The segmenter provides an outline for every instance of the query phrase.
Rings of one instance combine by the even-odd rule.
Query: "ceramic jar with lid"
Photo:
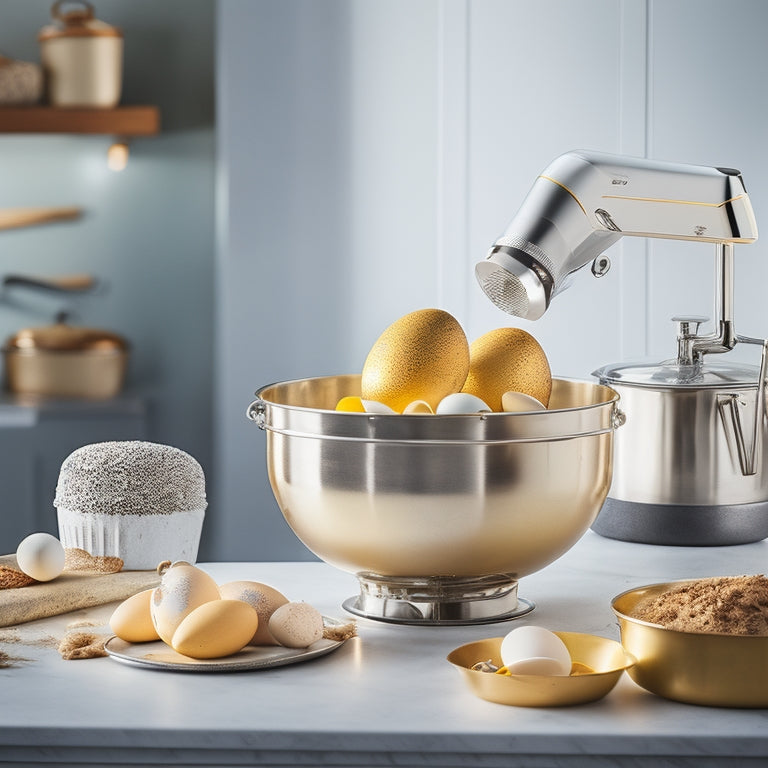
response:
[[[57,0],[51,8],[52,23],[41,30],[38,36],[42,64],[45,72],[48,100],[51,105],[58,107],[113,108],[119,103],[122,89],[123,37],[121,30],[95,18],[93,5],[84,0]],[[76,6],[71,10],[63,10],[66,5]]]

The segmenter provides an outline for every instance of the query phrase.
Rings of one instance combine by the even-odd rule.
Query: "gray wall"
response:
[[[768,5],[760,0],[439,0],[323,0],[224,0],[218,4],[217,59],[218,232],[215,428],[218,521],[215,553],[223,558],[262,559],[310,557],[284,525],[268,486],[264,457],[265,436],[242,415],[256,386],[288,378],[359,371],[370,346],[384,327],[402,314],[422,306],[440,306],[454,313],[472,338],[505,324],[523,326],[542,341],[557,375],[585,378],[600,364],[648,355],[664,359],[674,353],[673,313],[711,314],[713,257],[709,246],[627,239],[612,248],[613,270],[599,282],[584,273],[536,324],[514,319],[494,308],[475,284],[472,267],[502,230],[545,165],[564,150],[583,148],[743,169],[759,223],[768,222],[768,153],[765,149],[767,48]],[[768,335],[763,293],[768,269],[760,243],[737,248],[737,324],[741,334]]]
[[[150,408],[148,439],[176,445],[198,458],[212,481],[211,417],[214,253],[214,120],[213,43],[214,3],[210,0],[96,0],[96,16],[122,28],[125,36],[125,70],[123,103],[157,104],[161,110],[162,132],[158,137],[134,140],[128,168],[117,174],[105,167],[110,137],[0,134],[0,207],[78,205],[86,210],[82,221],[0,232],[0,274],[18,273],[44,275],[89,272],[106,282],[108,289],[104,294],[63,301],[18,290],[0,293],[0,337],[4,338],[23,327],[50,323],[57,309],[71,309],[74,322],[124,333],[134,347],[128,387],[146,398]],[[16,58],[38,62],[37,30],[49,22],[50,0],[1,0],[0,5],[0,53]],[[207,536],[200,555],[206,557]],[[19,514],[4,508],[2,514]]]
[[[312,557],[287,528],[271,494],[265,470],[265,436],[243,415],[256,387],[276,380],[359,370],[372,341],[396,317],[419,307],[441,306],[455,314],[472,338],[494,327],[520,324],[542,340],[557,375],[585,377],[600,364],[648,354],[667,358],[673,347],[672,313],[710,313],[712,256],[704,246],[627,240],[612,248],[614,268],[601,282],[583,275],[536,324],[510,318],[491,305],[476,286],[471,268],[506,224],[542,167],[562,151],[577,147],[742,168],[760,225],[768,220],[768,154],[765,150],[767,48],[761,38],[768,22],[768,5],[760,0],[538,0],[218,0],[99,0],[96,14],[126,31],[125,103],[158,103],[164,116],[161,136],[136,141],[127,171],[114,175],[105,168],[106,137],[0,135],[0,207],[81,204],[88,214],[79,222],[0,233],[2,273],[92,272],[109,283],[108,293],[67,302],[80,323],[122,331],[135,345],[129,387],[147,396],[151,406],[149,438],[183,447],[202,461],[208,478],[210,505],[200,557],[223,559],[284,559]],[[762,292],[767,270],[762,242],[737,249],[737,324],[741,334],[768,335]],[[36,32],[47,21],[50,0],[0,0],[0,52],[20,58],[37,58]],[[63,302],[7,292],[0,297],[0,336],[49,320]]]

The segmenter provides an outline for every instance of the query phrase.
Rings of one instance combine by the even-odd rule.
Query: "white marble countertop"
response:
[[[108,658],[64,662],[48,639],[61,637],[73,622],[107,623],[112,605],[0,630],[0,650],[23,660],[0,670],[0,764],[144,765],[377,766],[642,766],[768,765],[768,710],[715,709],[670,702],[642,690],[625,675],[605,699],[588,705],[557,709],[527,709],[493,704],[474,697],[445,657],[451,649],[473,640],[504,635],[515,623],[454,627],[410,627],[358,619],[358,635],[332,654],[298,665],[238,673],[185,673],[136,668]],[[540,572],[521,580],[520,596],[536,602],[536,610],[515,622],[618,638],[618,628],[610,607],[611,597],[631,587],[673,579],[766,572],[768,541],[739,547],[706,548],[659,547],[612,541],[589,532],[570,552]],[[347,619],[341,601],[357,593],[357,579],[322,563],[221,563],[201,565],[220,582],[248,578],[273,584],[291,599],[307,600],[327,615]]]

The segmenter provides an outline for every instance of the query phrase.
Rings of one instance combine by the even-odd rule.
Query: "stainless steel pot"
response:
[[[616,437],[613,480],[606,503],[592,528],[607,537],[656,544],[685,545],[724,545],[751,542],[768,537],[768,467],[765,371],[760,367],[715,360],[703,355],[689,362],[684,355],[667,362],[609,365],[594,372],[600,382],[614,388],[620,395],[627,423]],[[681,325],[691,323],[691,319],[681,319]]]
[[[525,610],[517,602],[517,580],[549,564],[569,549],[590,528],[606,496],[611,478],[614,430],[622,420],[615,391],[591,382],[554,381],[549,410],[524,413],[489,413],[450,416],[396,415],[335,412],[339,398],[360,393],[360,375],[347,375],[284,382],[261,388],[247,415],[266,431],[268,476],[281,511],[296,535],[323,560],[358,576],[362,593],[345,607],[358,614],[391,621],[442,623],[499,620]]]

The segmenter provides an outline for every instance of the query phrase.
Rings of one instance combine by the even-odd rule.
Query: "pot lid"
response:
[[[605,365],[592,373],[604,384],[623,384],[653,388],[737,388],[756,387],[759,376],[759,367],[755,366],[708,359],[702,359],[691,364],[682,363],[675,359],[660,362],[656,361],[639,361]]]
[[[4,351],[95,351],[102,352],[123,351],[128,349],[128,343],[124,338],[116,334],[102,330],[71,326],[64,322],[58,322],[53,325],[23,329],[8,339],[4,347]]]
[[[98,36],[115,37],[122,37],[122,31],[118,28],[94,18],[94,7],[85,0],[57,0],[52,7],[51,14],[53,23],[42,28],[38,35],[38,40],[42,41],[67,37],[94,37]],[[79,6],[78,8],[65,12],[61,9],[65,4]]]

